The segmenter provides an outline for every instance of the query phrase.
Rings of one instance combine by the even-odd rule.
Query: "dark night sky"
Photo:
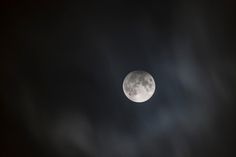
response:
[[[64,1],[26,1],[13,1],[3,2],[1,6],[4,14],[2,22],[3,40],[1,48],[1,98],[1,125],[2,143],[0,156],[5,157],[53,157],[190,157],[217,157],[234,156],[235,130],[236,79],[235,30],[235,2],[231,0],[225,0],[220,2],[194,1],[175,1],[135,2],[121,1],[99,2],[88,1],[85,3]],[[157,84],[157,91],[150,100],[142,104],[133,103],[126,98],[122,90],[122,82],[127,73],[133,70],[144,70],[152,74]]]

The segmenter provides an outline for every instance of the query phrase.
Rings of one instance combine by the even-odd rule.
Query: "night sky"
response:
[[[88,1],[84,2],[76,1],[19,1],[9,0],[0,4],[3,12],[1,35],[2,39],[0,60],[1,66],[1,110],[1,136],[0,157],[132,157],[220,157],[235,156],[236,118],[236,27],[235,19],[236,4],[233,0],[211,1],[190,1],[186,0],[172,1],[110,1]],[[156,91],[151,99],[143,103],[135,103],[129,100],[124,94],[122,88],[123,79],[132,70],[145,70],[154,77],[156,84]]]

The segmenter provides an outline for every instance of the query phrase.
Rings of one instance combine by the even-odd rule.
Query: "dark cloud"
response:
[[[164,157],[215,156],[233,156],[234,150],[233,145],[235,137],[235,83],[236,77],[235,66],[235,23],[233,15],[235,11],[234,2],[226,1],[212,3],[208,2],[181,1],[175,2],[170,1],[133,3],[117,1],[106,3],[97,3],[47,2],[25,1],[18,3],[13,1],[3,6],[4,14],[4,40],[2,50],[3,75],[2,80],[2,127],[4,139],[1,153],[5,156],[61,156],[72,157],[76,156],[93,157],[154,157],[159,156]],[[128,100],[122,92],[122,82],[127,73],[134,70],[145,70],[155,77],[156,91],[152,99],[142,104],[136,104]]]

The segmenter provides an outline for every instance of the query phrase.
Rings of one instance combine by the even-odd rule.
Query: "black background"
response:
[[[2,137],[1,156],[5,157],[18,156],[44,156],[121,157],[185,157],[234,156],[235,130],[235,81],[236,77],[235,46],[235,2],[231,0],[217,1],[143,1],[111,1],[107,2],[95,1],[78,2],[64,1],[11,1],[1,2],[1,7],[3,11],[2,27],[1,88],[2,97],[1,116],[1,131]],[[133,70],[144,70],[152,74],[156,82],[157,88],[153,97],[148,101],[142,104],[136,104],[128,100],[122,92],[122,82],[127,73]]]

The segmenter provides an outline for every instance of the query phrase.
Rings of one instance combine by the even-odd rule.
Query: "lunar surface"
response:
[[[124,93],[127,97],[129,99],[134,102],[140,103],[148,100],[153,96],[156,87],[155,82],[152,76],[148,73],[144,71],[135,71],[128,73],[123,82],[123,89]]]

